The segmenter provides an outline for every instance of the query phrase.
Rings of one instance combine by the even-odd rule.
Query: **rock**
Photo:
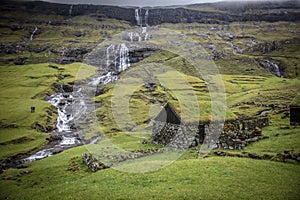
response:
[[[263,53],[268,53],[274,51],[279,51],[283,49],[282,44],[277,41],[266,41],[262,43],[260,43],[255,45],[249,49],[250,52],[257,51]]]
[[[12,31],[16,31],[24,29],[24,27],[19,25],[12,25],[10,26],[9,26]]]
[[[110,167],[101,162],[97,162],[95,158],[93,158],[93,156],[89,153],[83,153],[82,156],[85,163],[92,172],[97,172],[99,170],[108,168]]]
[[[81,31],[77,31],[72,34],[77,37],[85,36],[85,33],[79,32]]]
[[[63,139],[61,135],[57,134],[51,134],[49,138],[46,139],[50,142],[55,142],[59,141],[59,142]]]
[[[282,69],[281,66],[278,65],[278,63],[272,62],[268,60],[258,59],[258,61],[261,67],[262,67],[272,74],[278,77],[281,77],[282,75],[282,71],[281,73]]]
[[[253,154],[249,153],[248,156],[249,158],[258,159],[262,159],[262,156],[261,156],[257,154]]]
[[[148,57],[153,53],[157,51],[159,49],[151,48],[139,48],[141,49],[132,50],[134,51],[129,51],[129,58],[131,63],[136,63],[146,58],[147,57]]]
[[[13,61],[15,65],[24,65],[26,61],[28,58],[18,58]]]
[[[48,49],[50,47],[48,46],[36,47],[30,46],[32,47],[28,47],[28,50],[29,52],[40,53]]]
[[[195,22],[200,23],[223,24],[228,24],[229,22],[240,21],[265,21],[269,22],[282,21],[294,21],[299,19],[299,12],[289,11],[298,7],[296,1],[286,1],[283,5],[288,12],[283,13],[282,14],[278,8],[278,4],[269,2],[261,3],[262,2],[252,4],[248,7],[243,4],[237,5],[236,3],[233,5],[223,7],[217,4],[212,4],[211,9],[217,11],[206,12],[196,9],[192,9],[188,7],[182,8],[177,7],[175,8],[168,7],[162,8],[154,8],[148,9],[148,25],[152,26],[164,23],[191,23]],[[127,21],[133,25],[137,25],[135,14],[135,8],[129,7],[108,6],[100,5],[83,5],[79,4],[72,6],[72,11],[71,16],[95,15],[97,20],[101,20],[105,18],[112,18]],[[70,5],[64,4],[56,4],[44,2],[42,3],[29,2],[13,3],[9,1],[2,3],[3,9],[9,9],[13,8],[15,12],[21,11],[30,13],[33,15],[43,12],[44,15],[50,14],[55,15],[61,15],[66,17],[70,17]],[[59,25],[67,22],[45,21],[46,24],[53,25]],[[266,7],[271,11],[267,14],[260,11],[262,7]],[[140,16],[146,16],[146,9],[142,8],[140,11]],[[247,14],[240,15],[241,10]],[[110,25],[103,25],[109,27]]]
[[[73,86],[71,85],[62,85],[62,88],[64,92],[69,93],[73,92]]]

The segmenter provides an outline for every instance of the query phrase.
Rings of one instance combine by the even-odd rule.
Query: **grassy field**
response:
[[[4,160],[13,156],[20,155],[24,156],[40,148],[46,144],[46,139],[49,135],[45,133],[55,128],[57,113],[57,109],[43,99],[49,95],[54,94],[57,89],[56,86],[60,84],[69,84],[74,82],[76,77],[79,80],[90,76],[95,73],[95,68],[81,63],[75,63],[68,65],[57,65],[49,63],[45,63],[43,64],[35,64],[20,66],[0,66],[0,73],[1,78],[0,85],[1,89],[0,96],[1,109],[0,118],[1,131],[0,144],[0,160]],[[36,108],[35,112],[31,114],[30,106],[35,106]],[[79,67],[82,73],[78,77],[77,74]]]
[[[5,198],[40,199],[42,194],[44,199],[62,198],[67,199],[80,199],[84,198],[93,199],[163,199],[167,198],[178,199],[263,199],[297,199],[299,190],[299,176],[300,170],[299,165],[268,161],[254,160],[245,158],[211,157],[202,159],[192,158],[176,161],[171,165],[158,171],[149,173],[135,174],[118,171],[111,169],[100,171],[96,173],[91,173],[83,163],[79,155],[86,150],[84,147],[79,147],[34,163],[28,164],[28,168],[11,170],[1,175],[3,179],[0,183],[2,193],[0,197]]]
[[[289,126],[289,118],[285,116],[287,108],[279,108],[269,113],[271,125],[263,129],[263,133],[271,138],[249,145],[242,151],[226,151],[233,155],[246,155],[250,153],[263,156],[268,155],[267,159],[257,160],[248,158],[220,157],[214,155],[214,151],[205,158],[198,158],[199,147],[185,152],[181,158],[170,165],[154,172],[133,174],[112,169],[108,169],[95,173],[91,173],[81,158],[82,153],[91,150],[93,146],[86,146],[78,147],[33,163],[26,164],[24,169],[11,169],[1,174],[1,198],[18,199],[40,199],[42,193],[44,199],[61,198],[68,199],[80,199],[84,198],[95,199],[101,198],[106,199],[163,199],[167,198],[178,199],[286,199],[297,199],[299,191],[300,165],[293,161],[279,162],[275,159],[277,154],[287,150],[293,150],[300,153],[299,127]],[[52,84],[56,82],[58,74],[65,74],[66,79],[60,80],[66,84],[72,82],[79,67],[80,63],[70,65],[60,65],[55,69],[48,64],[30,65],[22,66],[22,73],[17,73],[20,66],[9,66],[1,68],[4,77],[10,77],[14,73],[14,77],[18,77],[19,82],[11,81],[2,82],[2,87],[8,89],[13,88],[20,91],[19,93],[7,92],[1,96],[4,103],[9,97],[14,100],[6,103],[4,108],[13,110],[18,101],[27,102],[39,102],[35,105],[44,105],[43,109],[37,109],[36,113],[30,113],[27,106],[23,112],[7,112],[11,115],[2,115],[2,125],[11,125],[1,130],[1,158],[3,159],[20,154],[25,155],[39,148],[45,143],[46,134],[31,130],[32,123],[37,119],[41,124],[46,118],[39,117],[51,106],[43,100],[44,96],[54,91]],[[298,92],[299,79],[284,79],[267,76],[223,75],[222,77],[226,90],[228,107],[234,106],[229,110],[239,116],[243,116],[246,110],[248,115],[254,115],[267,108],[253,105],[233,106],[234,104],[252,100],[258,103],[273,103],[288,104]],[[103,106],[98,109],[98,115],[105,117],[93,129],[98,130],[99,126],[107,133],[106,138],[115,145],[128,151],[153,148],[160,148],[160,146],[149,144],[145,145],[141,143],[150,136],[151,132],[141,133],[138,129],[133,132],[118,132],[110,109],[111,98],[114,84],[106,85],[106,92],[94,100],[103,102]],[[150,100],[153,96],[160,97],[162,101],[168,97],[169,93],[158,88],[152,93],[147,93],[145,88],[141,87],[134,92],[131,101],[131,114],[136,123],[148,127],[144,120],[150,117],[148,111],[151,107],[145,99]],[[196,77],[185,75],[186,80],[195,88],[196,94],[200,96],[208,91],[200,89],[203,81]],[[142,162],[134,168],[141,169],[146,166]],[[135,107],[136,103],[141,104],[145,103],[144,107]],[[272,91],[272,99],[267,96]],[[36,70],[32,79],[32,70]],[[27,93],[22,93],[25,87]],[[36,89],[37,85],[43,86]]]

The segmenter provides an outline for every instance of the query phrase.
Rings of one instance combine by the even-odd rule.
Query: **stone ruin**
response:
[[[268,138],[262,135],[261,127],[262,128],[269,125],[269,121],[268,117],[259,116],[245,119],[226,120],[223,127],[221,122],[215,121],[216,122],[196,123],[190,124],[182,122],[170,104],[166,104],[164,108],[164,112],[159,113],[157,117],[154,119],[152,131],[152,142],[156,144],[161,144],[165,146],[184,149],[202,144],[206,136],[209,140],[213,140],[216,145],[215,148],[232,149],[241,149],[253,142]],[[221,134],[216,138],[214,132],[218,130]]]

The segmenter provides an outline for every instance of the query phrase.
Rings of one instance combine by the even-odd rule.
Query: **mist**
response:
[[[225,0],[125,0],[127,1],[121,0],[46,0],[44,1],[56,3],[73,4],[86,4],[105,5],[126,6],[163,6],[180,5],[184,5],[202,3],[210,3],[223,1]],[[229,1],[236,1],[245,2],[244,0],[226,0]],[[264,0],[247,0],[250,1],[266,1]]]

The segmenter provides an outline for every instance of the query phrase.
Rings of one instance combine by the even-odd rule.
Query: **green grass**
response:
[[[262,155],[264,154],[275,155],[278,153],[282,153],[285,151],[294,150],[299,153],[300,151],[300,134],[299,136],[300,127],[290,126],[288,117],[284,117],[287,110],[284,110],[278,114],[275,113],[279,111],[278,110],[271,113],[273,114],[269,114],[271,125],[263,129],[263,134],[269,136],[269,139],[263,140],[252,144],[245,148],[245,151]]]
[[[34,130],[17,128],[19,129],[13,128],[15,129],[9,128],[11,129],[0,129],[0,160],[3,160],[7,158],[19,155],[19,154],[28,155],[34,151],[35,151],[40,148],[48,142],[45,140],[48,136],[47,134],[38,132]]]
[[[152,199],[164,199],[168,198],[177,199],[253,199],[297,199],[299,180],[299,165],[288,164],[237,158],[226,158],[214,157],[202,159],[195,159],[176,161],[171,165],[158,171],[149,173],[135,174],[118,171],[111,169],[100,171],[94,174],[86,171],[86,167],[82,163],[81,159],[77,157],[85,148],[79,147],[31,164],[26,170],[33,170],[30,174],[19,175],[23,169],[14,169],[2,174],[2,177],[9,176],[18,180],[4,180],[0,181],[2,197],[17,198],[21,196],[25,199],[39,199],[42,192],[44,199],[59,197],[75,199],[89,198],[90,199],[139,199],[143,198]],[[76,166],[77,171],[69,171],[70,166]],[[20,191],[17,193],[13,191]]]
[[[0,123],[1,127],[0,132],[0,146],[1,150],[0,159],[3,160],[9,157],[21,154],[23,156],[41,147],[47,143],[45,139],[49,135],[45,133],[40,133],[35,130],[37,124],[43,128],[50,130],[55,128],[57,114],[56,108],[44,100],[45,97],[55,93],[55,84],[68,84],[72,83],[76,80],[82,80],[94,74],[97,68],[79,63],[75,63],[68,65],[56,65],[57,68],[49,67],[54,65],[53,64],[46,63],[42,64],[35,64],[20,66],[0,66],[0,74],[1,78],[0,83],[1,90],[0,95],[0,102],[2,110],[0,114]],[[30,113],[30,106],[35,106],[36,108],[34,113]],[[58,77],[66,77],[59,81],[58,82]],[[78,70],[80,72],[77,77]]]

